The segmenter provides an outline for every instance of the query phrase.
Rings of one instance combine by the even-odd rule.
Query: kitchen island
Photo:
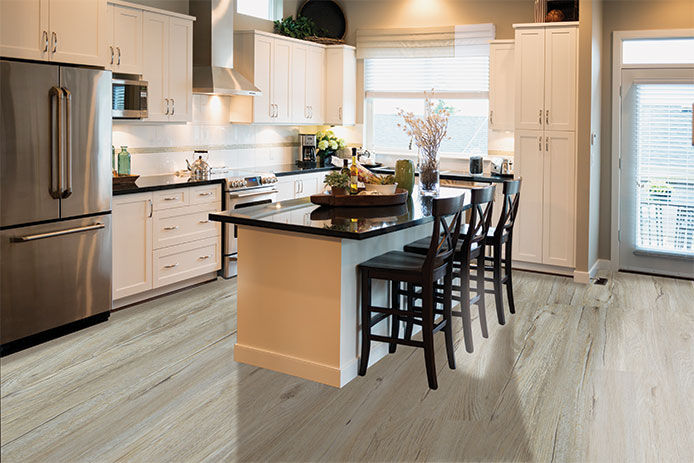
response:
[[[359,284],[357,264],[391,250],[401,250],[405,244],[430,235],[433,219],[431,215],[432,197],[420,196],[416,191],[406,204],[388,207],[346,208],[318,207],[305,198],[210,214],[210,220],[236,225],[238,238],[237,337],[234,356],[237,361],[293,375],[337,387],[342,387],[357,376],[359,349]],[[386,282],[374,282],[373,299],[375,303],[387,304],[389,294]],[[376,343],[372,346],[370,362],[374,363],[387,354],[387,344]],[[458,188],[442,188],[440,196],[464,195],[469,202],[469,191]],[[374,328],[386,333],[388,320]]]

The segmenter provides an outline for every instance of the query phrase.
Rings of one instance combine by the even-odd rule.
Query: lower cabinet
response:
[[[156,289],[221,269],[221,223],[208,221],[208,214],[221,209],[221,184],[200,186],[117,196],[113,199],[113,298],[117,300],[141,294],[147,297],[147,291]]]
[[[305,197],[320,193],[325,189],[324,181],[327,171],[301,174],[280,177],[277,186],[279,192],[277,201],[281,201]]]

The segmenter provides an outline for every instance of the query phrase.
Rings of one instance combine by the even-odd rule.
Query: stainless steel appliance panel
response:
[[[148,117],[148,83],[140,80],[117,79],[113,78],[111,82],[112,112],[112,117],[118,119],[139,119]]]
[[[0,61],[0,172],[0,223],[2,227],[60,218],[60,202],[58,198],[58,132],[57,95],[56,90],[59,84],[59,66],[6,61]]]
[[[112,128],[111,117],[111,72],[80,68],[60,67],[60,86],[66,94],[65,106],[66,110],[65,124],[66,142],[64,160],[66,185],[61,203],[61,217],[66,218],[111,210],[112,181],[111,164],[110,160]]]
[[[2,344],[110,310],[111,306],[111,282],[112,264],[111,241],[111,214],[0,231],[0,250],[2,257],[0,284],[0,299],[2,310],[0,314],[0,340]]]

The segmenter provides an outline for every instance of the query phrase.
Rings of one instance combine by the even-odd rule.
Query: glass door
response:
[[[694,141],[693,137],[694,69],[649,69],[622,69],[620,205],[619,243],[620,269],[694,278]]]

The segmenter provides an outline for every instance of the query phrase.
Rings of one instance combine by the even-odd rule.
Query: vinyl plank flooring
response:
[[[694,461],[694,334],[694,282],[624,273],[607,274],[607,286],[577,285],[567,278],[516,271],[514,275],[517,314],[507,316],[507,325],[497,325],[492,296],[486,298],[490,337],[482,339],[477,319],[474,323],[475,353],[465,352],[459,322],[454,323],[457,369],[447,368],[443,335],[436,335],[436,350],[439,390],[428,390],[422,351],[402,346],[341,390],[234,362],[236,282],[220,280],[117,312],[105,323],[1,359],[0,364],[0,456],[4,462],[322,461]]]

